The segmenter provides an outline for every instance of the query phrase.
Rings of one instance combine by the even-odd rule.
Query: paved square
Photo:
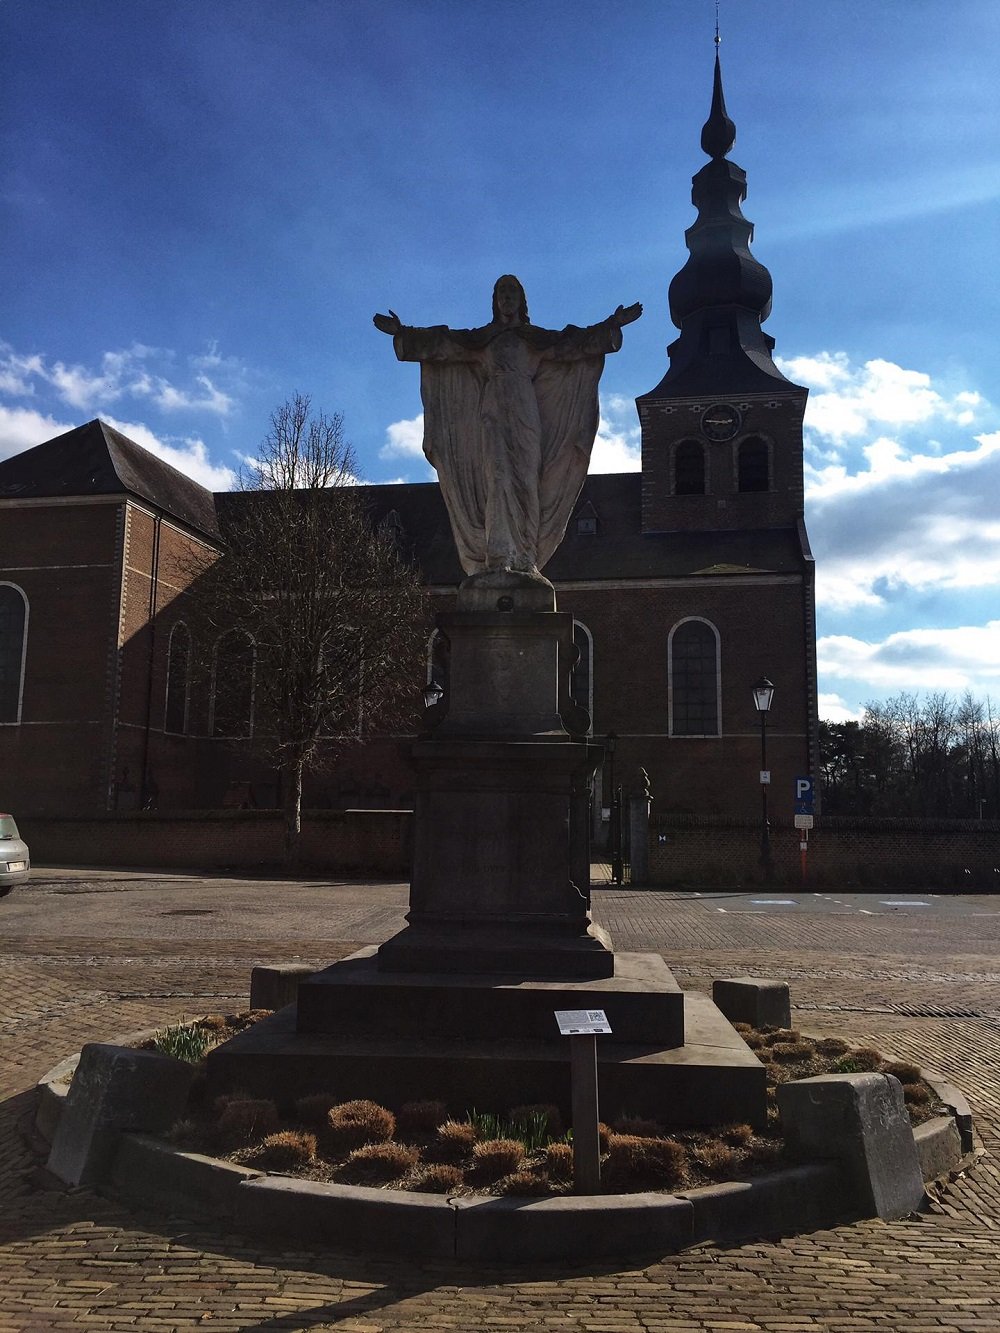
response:
[[[991,1155],[953,1184],[919,1221],[865,1224],[721,1249],[704,1247],[675,1256],[646,1256],[633,1267],[580,1270],[571,1264],[514,1270],[378,1261],[338,1252],[287,1252],[175,1218],[144,1216],[82,1190],[65,1193],[40,1190],[19,1126],[30,1113],[34,1080],[83,1044],[208,1011],[246,1006],[251,965],[266,962],[327,963],[400,928],[407,901],[406,885],[317,880],[279,882],[130,871],[38,871],[32,884],[0,903],[0,1032],[0,1331],[22,1333],[56,1330],[406,1330],[497,1333],[539,1328],[591,1333],[679,1333],[683,1330],[911,1330],[916,1333],[1000,1330],[1000,1174]],[[996,898],[940,898],[915,887],[883,895],[787,894],[795,906],[729,893],[693,895],[602,887],[595,890],[595,913],[622,949],[661,951],[684,987],[710,991],[712,978],[748,974],[790,981],[795,1022],[809,1032],[832,1032],[935,1067],[968,1094],[985,1147],[996,1150],[1000,1120],[1000,903]]]

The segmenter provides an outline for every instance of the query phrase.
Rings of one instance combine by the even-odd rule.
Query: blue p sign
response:
[[[794,814],[814,814],[814,785],[812,777],[795,777]]]

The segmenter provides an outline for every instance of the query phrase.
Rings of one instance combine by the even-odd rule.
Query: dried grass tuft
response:
[[[449,1194],[458,1190],[464,1185],[464,1176],[462,1170],[456,1166],[442,1163],[426,1165],[410,1184],[409,1188],[421,1192]]]
[[[574,1155],[572,1145],[563,1142],[549,1144],[546,1149],[546,1166],[550,1180],[562,1183],[569,1183],[573,1177]]]
[[[722,1178],[732,1173],[740,1161],[740,1154],[734,1146],[715,1140],[709,1140],[695,1149],[692,1155],[695,1161],[714,1179]]]
[[[227,1021],[224,1015],[218,1014],[213,1014],[205,1016],[198,1021],[197,1026],[206,1031],[213,1032],[218,1032],[226,1029],[227,1025]]]
[[[772,1060],[784,1063],[795,1063],[810,1059],[814,1050],[812,1043],[800,1040],[792,1041],[774,1042],[771,1048]]]
[[[391,1139],[395,1129],[395,1118],[389,1110],[369,1100],[356,1100],[336,1105],[330,1109],[327,1118],[326,1142],[333,1154],[345,1154],[369,1144],[384,1143]]]
[[[537,1172],[528,1167],[523,1167],[501,1178],[495,1185],[496,1193],[505,1196],[532,1196],[536,1197],[548,1195],[552,1192],[549,1180],[544,1171]]]
[[[668,1188],[682,1185],[687,1178],[687,1155],[682,1145],[669,1138],[654,1139],[612,1133],[609,1138],[608,1155],[605,1174],[607,1185],[612,1189],[621,1184],[636,1182],[654,1182]]]
[[[835,1057],[843,1055],[850,1049],[849,1044],[841,1038],[833,1037],[819,1038],[815,1043],[816,1053],[826,1057]]]
[[[472,1152],[473,1168],[477,1176],[484,1180],[495,1181],[516,1171],[524,1161],[525,1149],[522,1143],[513,1139],[494,1139],[475,1144]]]
[[[362,1184],[388,1183],[405,1175],[414,1168],[419,1160],[419,1153],[416,1148],[392,1141],[370,1142],[353,1150],[337,1172],[338,1178],[348,1183]]]
[[[930,1102],[931,1096],[929,1089],[921,1082],[903,1083],[903,1093],[906,1103],[911,1106],[924,1106]]]
[[[847,1057],[863,1072],[875,1072],[880,1070],[884,1062],[881,1053],[871,1048],[859,1047],[850,1050]]]
[[[277,1132],[280,1126],[278,1111],[273,1101],[261,1099],[228,1099],[216,1121],[216,1135],[221,1144],[232,1147],[244,1146]]]
[[[718,1132],[720,1139],[734,1146],[744,1147],[751,1142],[754,1132],[752,1127],[745,1123],[727,1125],[720,1128]]]
[[[246,1156],[245,1161],[269,1170],[283,1171],[303,1166],[315,1161],[317,1150],[316,1136],[308,1131],[286,1130],[269,1135]]]
[[[881,1072],[895,1077],[904,1085],[921,1083],[922,1076],[920,1068],[911,1062],[899,1061],[895,1062],[889,1062],[884,1065]]]
[[[449,1120],[439,1127],[434,1139],[425,1150],[424,1155],[427,1160],[446,1163],[462,1160],[470,1155],[477,1140],[476,1130],[471,1123]]]

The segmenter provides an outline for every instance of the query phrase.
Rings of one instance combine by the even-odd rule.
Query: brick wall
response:
[[[866,888],[901,886],[958,890],[1000,889],[1000,821],[881,819],[842,817],[819,817],[809,836],[807,858],[807,885],[817,888]],[[649,883],[658,885],[728,886],[762,882],[760,862],[761,820],[741,820],[722,817],[660,815],[650,819]],[[800,835],[789,820],[771,820],[771,845],[775,883],[790,885],[801,884]]]
[[[172,869],[211,868],[253,869],[281,867],[284,825],[278,811],[233,811],[167,813],[143,812],[125,816],[61,819],[38,816],[19,819],[19,828],[31,851],[33,864],[120,866],[153,866]],[[316,872],[408,877],[411,858],[412,812],[401,810],[356,810],[307,813],[304,817],[300,866]]]

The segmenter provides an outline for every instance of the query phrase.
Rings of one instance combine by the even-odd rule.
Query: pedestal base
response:
[[[386,973],[477,973],[493,976],[499,974],[584,980],[609,978],[615,975],[615,959],[609,934],[593,922],[577,934],[562,934],[527,925],[520,927],[507,924],[447,927],[413,923],[382,944],[378,952],[378,967]]]
[[[290,1108],[300,1096],[329,1091],[339,1100],[370,1098],[395,1109],[411,1100],[444,1100],[455,1117],[475,1108],[505,1113],[518,1104],[553,1103],[570,1116],[569,1041],[556,1035],[555,1008],[604,1007],[612,1024],[612,1037],[597,1039],[601,1118],[609,1122],[624,1115],[645,1117],[679,1128],[739,1122],[766,1125],[766,1080],[763,1066],[707,997],[693,992],[683,996],[659,957],[618,954],[622,978],[567,987],[547,980],[517,980],[484,987],[482,978],[385,977],[371,966],[371,950],[346,961],[358,974],[337,996],[342,981],[324,981],[322,973],[305,985],[300,1023],[338,1021],[337,1033],[297,1030],[294,1007],[280,1011],[211,1052],[206,1060],[209,1098],[240,1089]],[[671,1026],[683,1011],[683,1044],[675,1045]],[[666,1039],[653,1035],[664,1022]]]

